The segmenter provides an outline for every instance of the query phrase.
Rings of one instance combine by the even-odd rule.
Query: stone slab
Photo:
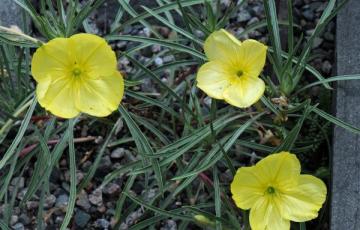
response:
[[[360,229],[360,135],[356,135],[339,127],[335,127],[332,162],[332,188],[331,211],[331,229],[336,230],[356,230]],[[336,45],[337,75],[353,74],[360,73],[360,28],[359,24],[360,20],[360,0],[350,0],[346,6],[341,10],[337,17],[337,32]],[[360,128],[360,81],[342,81],[337,84],[334,109],[337,117]]]
[[[9,26],[13,25],[17,25],[20,28],[22,28],[22,9],[13,1],[15,0],[0,0],[0,25],[9,27]]]

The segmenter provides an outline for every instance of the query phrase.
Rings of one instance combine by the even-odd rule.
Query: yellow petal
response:
[[[91,34],[87,34],[83,33],[81,34],[77,34],[70,37],[69,40],[78,64],[83,67],[86,71],[87,75],[93,78],[97,78],[103,76],[107,76],[112,75],[116,68],[116,56],[114,52],[104,39],[98,36]]]
[[[77,87],[76,102],[76,107],[81,111],[88,114],[99,117],[103,117],[110,114],[117,109],[123,96],[124,90],[124,83],[122,75],[116,70],[112,75],[98,79],[82,79],[79,83]]]
[[[271,197],[263,197],[257,201],[250,211],[250,225],[253,230],[290,230],[290,221],[285,219],[281,217],[280,211],[275,202],[273,202]]]
[[[56,38],[38,48],[34,54],[32,60],[31,71],[34,78],[38,83],[43,79],[49,77],[53,79],[67,75],[67,69],[68,65],[72,63],[73,59],[69,51],[69,44],[67,38]]]
[[[269,181],[270,185],[283,192],[283,190],[290,189],[296,186],[298,182],[300,174],[301,168],[300,163],[296,156],[287,152],[282,152],[267,156],[256,164],[256,171],[260,177],[264,178],[264,180]]]
[[[267,46],[255,40],[249,39],[243,42],[237,54],[238,62],[237,66],[241,68],[244,73],[244,75],[254,77],[258,77],[264,67],[266,59],[266,56]]]
[[[254,166],[252,167],[243,167],[238,169],[231,184],[231,189],[232,197],[238,207],[244,209],[250,209],[255,203],[259,199],[264,195],[264,185],[267,183],[263,179],[256,174],[256,170]]]
[[[212,61],[202,65],[198,72],[196,80],[197,80],[197,87],[204,91],[207,95],[213,98],[218,99],[223,99],[223,92],[230,84],[231,79],[234,77],[229,68],[221,62],[216,61]]]
[[[48,77],[41,79],[41,81],[39,81],[36,87],[36,95],[38,99],[38,100],[42,100],[48,90],[49,87],[52,81],[52,79],[51,77]]]
[[[65,118],[72,118],[77,116],[80,111],[75,107],[74,98],[73,82],[68,78],[60,78],[48,84],[48,88],[45,93],[46,83],[39,83],[37,91],[38,99],[41,106],[48,110],[53,114],[60,117]]]
[[[314,219],[318,216],[318,212],[322,206],[326,199],[326,195],[327,191],[326,187],[323,181],[313,176],[309,175],[301,175],[299,178],[299,182],[298,186],[288,190],[282,196],[283,216],[288,219],[293,221],[300,222],[306,221]]]
[[[233,55],[238,51],[242,43],[231,34],[222,28],[221,30],[213,32],[206,40],[204,44],[204,50],[207,57],[210,61],[214,61],[215,60],[225,62],[234,62],[235,58],[237,58]]]
[[[255,103],[260,99],[263,94],[265,89],[265,85],[263,81],[259,78],[255,78],[246,76],[242,76],[242,77],[235,79],[231,85],[227,88],[225,90],[223,94],[224,100],[228,103],[232,105],[240,108],[244,108],[249,107]]]

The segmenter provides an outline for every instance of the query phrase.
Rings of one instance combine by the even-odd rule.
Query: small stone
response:
[[[150,37],[151,33],[150,29],[146,27],[140,32],[140,34],[144,34],[146,37]]]
[[[16,215],[12,215],[10,219],[10,225],[12,226],[18,222],[19,217]]]
[[[23,189],[17,194],[17,198],[20,200],[24,200],[23,199],[27,191],[26,187],[25,189]]]
[[[89,194],[89,199],[90,203],[95,204],[93,205],[101,206],[103,202],[102,197],[102,190],[100,189],[96,189],[90,196]]]
[[[259,22],[259,19],[256,17],[251,18],[248,22],[247,25],[249,25]]]
[[[85,212],[80,210],[78,210],[75,215],[75,221],[76,225],[82,228],[84,228],[87,224],[91,218],[91,216]]]
[[[112,163],[109,156],[105,156],[101,159],[99,168],[107,168],[111,167]]]
[[[158,57],[156,57],[154,61],[155,65],[158,66],[162,66],[164,62],[162,58]]]
[[[56,200],[56,202],[55,206],[59,208],[66,208],[68,204],[69,199],[68,195],[64,194],[60,195]]]
[[[332,67],[331,63],[327,60],[326,60],[322,63],[322,67],[321,68],[324,73],[329,74],[331,73]]]
[[[306,10],[302,13],[305,19],[309,20],[307,21],[311,21],[313,20],[315,16],[312,10],[308,9]]]
[[[335,37],[333,33],[329,32],[325,32],[323,37],[325,37],[323,38],[329,41],[334,41]]]
[[[161,230],[177,230],[177,225],[175,221],[170,219],[168,220],[166,220],[164,226],[159,229]]]
[[[37,208],[39,204],[37,201],[27,201],[26,204],[26,206],[28,210],[32,210]]]
[[[171,62],[175,60],[175,57],[172,55],[168,55],[163,57],[163,62],[166,63]]]
[[[117,148],[111,153],[110,157],[114,159],[119,159],[123,157],[125,152],[125,149],[123,148]]]
[[[116,43],[117,48],[121,49],[125,48],[128,43],[129,42],[124,41],[120,41]]]
[[[44,204],[44,208],[49,208],[53,207],[56,202],[56,198],[55,196],[51,194],[52,195],[47,196],[45,199]]]
[[[120,186],[114,183],[110,183],[106,185],[103,189],[103,193],[105,194],[112,195],[120,191]]]
[[[76,200],[76,205],[77,205],[87,211],[91,208],[91,205],[89,201],[87,193],[83,190],[79,195],[77,201]]]
[[[20,215],[19,218],[19,222],[20,222],[25,225],[27,225],[31,223],[31,219],[25,214],[24,213]]]
[[[102,203],[102,205],[97,207],[97,211],[100,213],[105,213],[106,212],[106,208]]]
[[[25,182],[25,181],[24,177],[16,177],[12,179],[11,184],[11,185],[16,186],[18,186],[18,188],[24,188]]]
[[[159,45],[153,45],[151,48],[151,49],[153,53],[157,53],[161,51],[161,46]]]
[[[23,224],[22,223],[18,223],[14,225],[13,224],[12,229],[15,230],[25,230],[25,228]]]
[[[110,222],[105,219],[97,219],[95,223],[96,227],[98,227],[102,229],[108,229],[110,225]]]
[[[237,21],[239,22],[243,22],[247,21],[251,19],[251,16],[249,12],[245,10],[244,10],[240,12],[237,17]]]
[[[55,220],[56,225],[57,224],[61,224],[63,222],[64,218],[65,217],[59,216],[57,216]]]
[[[313,41],[313,47],[312,45],[313,48],[317,48],[323,43],[323,39],[318,37],[316,37]]]

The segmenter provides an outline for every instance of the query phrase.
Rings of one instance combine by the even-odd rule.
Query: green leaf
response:
[[[349,131],[358,134],[360,134],[360,129],[337,118],[316,107],[313,107],[312,110],[314,112],[325,119],[334,124],[348,130]]]
[[[195,57],[197,57],[203,60],[207,60],[205,56],[203,54],[196,50],[187,46],[183,45],[171,41],[161,40],[163,39],[150,38],[138,36],[124,35],[110,35],[105,37],[106,40],[111,41],[121,40],[126,41],[138,42],[155,45],[156,44],[162,46],[182,52],[187,53]]]
[[[37,104],[37,102],[36,98],[34,98],[31,105],[26,114],[23,121],[22,120],[21,125],[17,134],[12,143],[3,156],[3,157],[0,161],[0,169],[2,169],[6,164],[11,157],[12,156],[13,156],[16,149],[18,145],[22,139],[28,126],[32,115]]]
[[[72,119],[69,122],[69,128],[70,133],[68,141],[69,141],[69,151],[70,179],[70,194],[66,212],[64,219],[61,225],[60,230],[64,230],[67,229],[68,224],[69,224],[72,217],[75,205],[76,197],[77,193],[76,190],[76,184],[77,179],[76,174],[76,156],[74,144],[74,140],[73,133],[75,121],[76,120]]]
[[[123,117],[133,137],[139,152],[145,162],[147,161],[149,156],[154,154],[154,153],[148,140],[144,134],[142,132],[138,126],[127,111],[123,106],[120,106],[119,111]],[[162,173],[161,168],[157,159],[150,159],[151,164],[156,176],[160,190],[161,191],[162,191],[164,182],[163,181],[163,177]]]
[[[182,214],[175,213],[173,209],[170,213],[170,211],[163,210],[154,206],[150,205],[146,202],[129,194],[129,193],[124,192],[125,195],[133,201],[139,205],[151,210],[159,214],[159,215],[163,215],[171,218],[183,220],[189,221],[193,221],[193,218],[190,216]]]
[[[18,30],[14,28],[9,28],[1,26],[0,27],[0,41],[4,41],[3,42],[8,44],[17,46],[35,48],[40,46],[41,45],[41,41],[31,37]]]

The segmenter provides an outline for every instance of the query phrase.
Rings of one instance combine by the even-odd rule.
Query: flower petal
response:
[[[259,75],[262,71],[264,67],[266,59],[267,46],[255,40],[249,39],[243,42],[237,55],[238,60],[238,64],[244,73],[244,75],[246,75],[252,77],[258,77]]]
[[[245,108],[249,107],[255,103],[260,99],[263,94],[265,90],[265,85],[263,81],[259,78],[255,78],[246,76],[242,76],[244,77],[237,78],[229,87],[224,90],[223,96],[226,102],[234,106],[241,108]]]
[[[234,77],[230,70],[227,66],[220,62],[216,61],[211,61],[201,66],[198,72],[196,80],[197,80],[197,87],[204,91],[207,95],[213,98],[218,99],[223,99],[223,92],[230,84],[232,78]]]
[[[257,176],[255,166],[251,167],[242,167],[238,169],[231,184],[231,189],[232,197],[238,207],[244,209],[250,209],[255,203],[258,200],[264,195],[264,185],[266,182],[261,178]]]
[[[273,202],[271,197],[261,197],[255,204],[250,211],[250,223],[252,230],[290,230],[290,221],[285,219],[281,217],[280,211],[276,204]]]
[[[116,56],[114,52],[104,39],[96,35],[83,33],[74,35],[69,38],[75,56],[80,65],[87,71],[88,76],[96,79],[102,76],[107,76],[112,75],[116,68]]]
[[[242,43],[231,34],[222,28],[221,30],[213,32],[206,40],[204,44],[204,50],[207,57],[210,61],[214,61],[214,60],[226,62],[231,61],[229,62],[234,62],[235,59],[234,52],[236,53],[240,48],[241,44]]]
[[[301,166],[299,161],[295,155],[288,152],[282,152],[273,154],[266,157],[260,161],[256,165],[256,171],[260,177],[264,178],[264,180],[268,181],[271,185],[282,192],[287,189],[291,189],[297,185],[301,170]]]
[[[326,186],[323,181],[313,176],[309,175],[301,175],[299,178],[299,182],[298,186],[287,191],[285,193],[282,197],[283,207],[283,216],[288,219],[294,221],[301,222],[310,220],[314,219],[318,216],[318,212],[322,206],[326,199],[326,195],[327,191]]]
[[[101,117],[107,116],[117,109],[123,96],[124,90],[124,83],[122,75],[116,70],[112,75],[98,79],[82,79],[78,84],[77,89],[78,91],[76,95],[75,101],[77,109],[83,112],[94,116]]]
[[[52,77],[52,79],[56,79],[56,78],[65,76],[67,73],[67,66],[72,63],[73,59],[68,51],[69,44],[67,38],[56,38],[38,48],[34,54],[32,60],[31,71],[34,78],[38,83],[43,79],[48,77]]]
[[[55,80],[50,83],[46,82],[42,82],[37,86],[37,90],[38,100],[41,106],[48,110],[53,114],[60,117],[65,118],[72,118],[77,116],[81,112],[75,108],[74,97],[73,83],[71,79],[67,78],[61,78],[56,80]],[[49,86],[46,91],[46,85]]]

